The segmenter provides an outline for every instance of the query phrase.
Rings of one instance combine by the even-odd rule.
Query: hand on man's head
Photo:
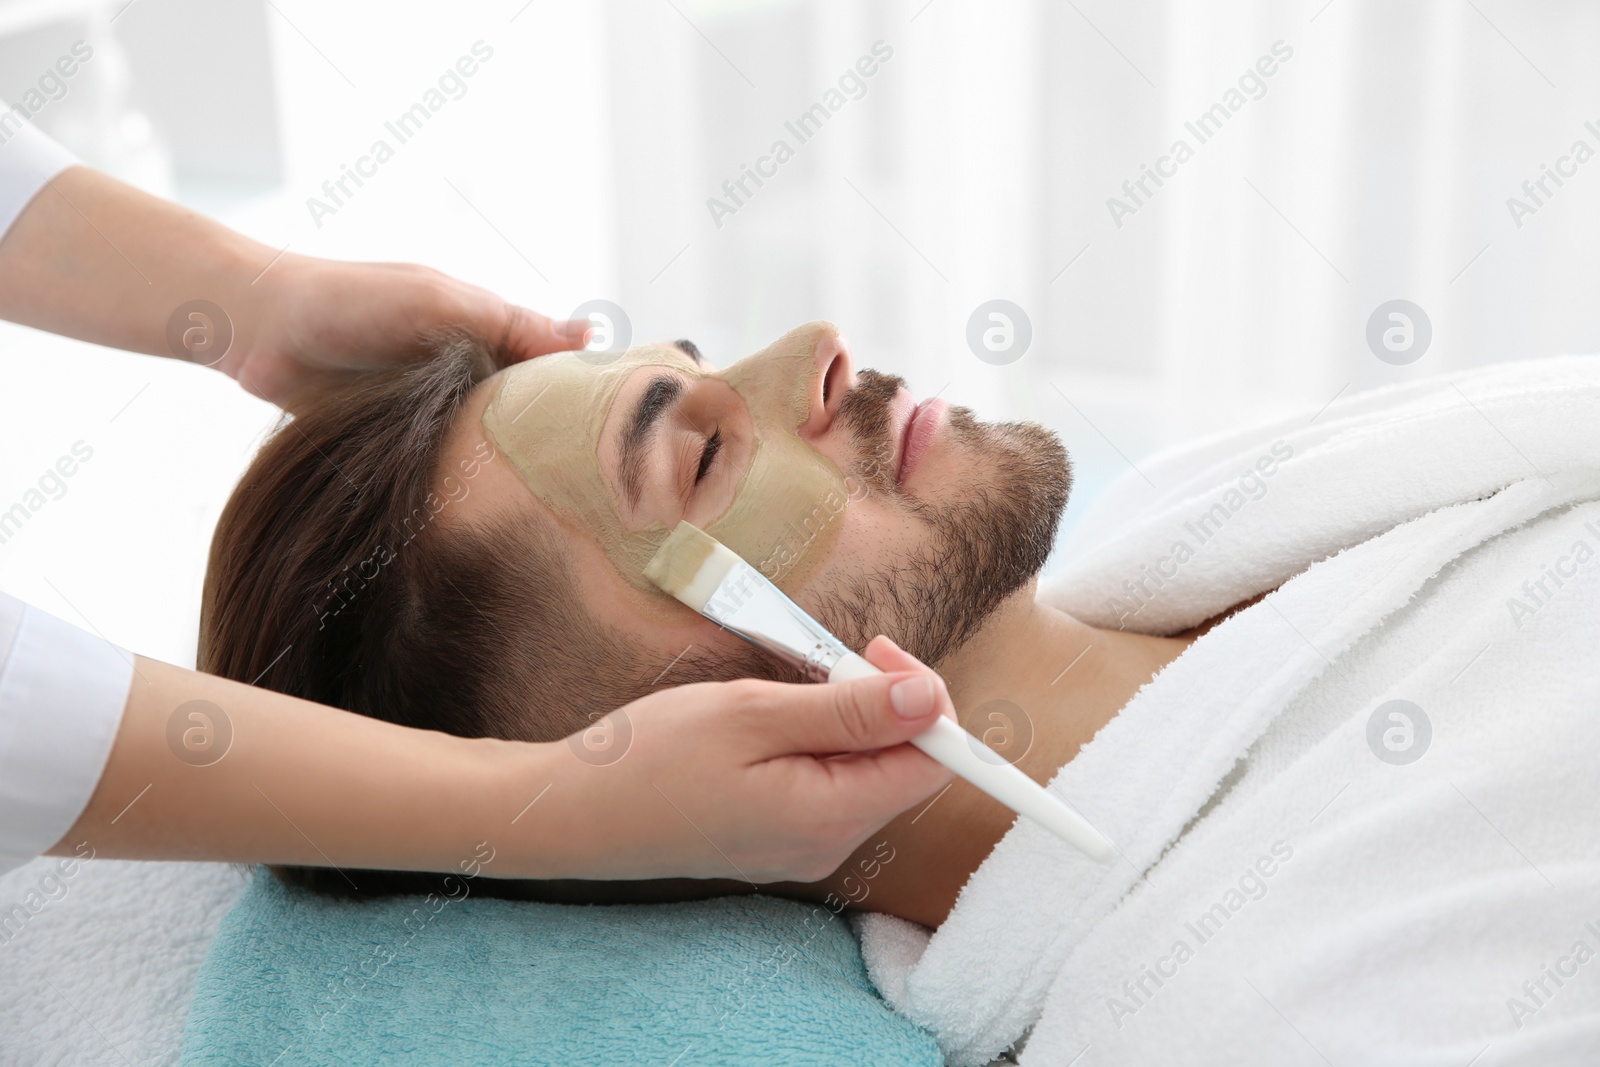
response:
[[[430,332],[447,327],[463,327],[485,340],[501,367],[545,354],[584,348],[592,325],[586,321],[557,321],[508,301],[487,290],[418,265],[336,261],[286,254],[257,280],[263,303],[254,317],[257,329],[239,337],[234,349],[219,365],[249,392],[293,411],[322,390],[354,380],[360,373],[428,356]]]

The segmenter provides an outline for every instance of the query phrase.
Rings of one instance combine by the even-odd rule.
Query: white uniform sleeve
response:
[[[0,874],[38,856],[64,837],[85,809],[102,774],[118,730],[132,680],[132,656],[116,646],[0,592]]]
[[[101,776],[119,726],[132,678],[132,659],[126,652],[0,592],[0,874],[38,856],[62,838],[84,810]],[[13,113],[0,113],[0,237],[4,234],[49,179],[78,161],[69,151]]]
[[[78,162],[71,152],[41,132],[28,121],[15,117],[15,112],[0,111],[0,236],[4,235],[18,216],[49,179]]]

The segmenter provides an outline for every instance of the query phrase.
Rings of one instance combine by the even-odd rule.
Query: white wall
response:
[[[730,359],[810,316],[834,319],[853,339],[863,362],[902,373],[923,396],[939,390],[992,416],[1036,419],[1060,430],[1077,459],[1080,482],[1067,521],[1132,458],[1290,406],[1314,412],[1340,392],[1489,362],[1595,348],[1600,162],[1587,165],[1519,228],[1506,202],[1581,137],[1600,152],[1600,90],[1600,11],[1581,3],[1433,2],[1046,3],[1041,0],[679,4],[700,32],[667,5],[646,0],[611,0],[621,61],[610,67],[611,99],[637,163],[616,174],[626,218],[617,251],[625,302],[663,333],[689,334]],[[702,203],[879,38],[895,48],[863,99],[849,103],[749,203],[717,227]],[[992,367],[972,357],[963,333],[974,306],[995,296],[1020,304],[1034,325],[1033,347],[1017,363]],[[1433,324],[1431,349],[1407,367],[1380,362],[1365,343],[1366,322],[1378,305],[1399,297],[1420,304]],[[1205,144],[1184,129],[1277,44],[1290,54]],[[1182,137],[1195,155],[1118,226],[1106,203]],[[672,254],[687,246],[680,260],[651,283]]]

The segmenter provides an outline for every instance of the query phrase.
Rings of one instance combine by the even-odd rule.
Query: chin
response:
[[[1057,435],[1034,423],[980,424],[963,407],[950,411],[949,432],[923,456],[902,490],[909,499],[906,511],[919,535],[890,558],[878,559],[847,579],[837,576],[819,596],[816,616],[852,647],[859,648],[875,633],[888,633],[910,653],[935,668],[976,634],[987,618],[1020,591],[1033,588],[1051,550],[1071,485],[1071,465]]]

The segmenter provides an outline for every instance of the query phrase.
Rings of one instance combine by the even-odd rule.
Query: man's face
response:
[[[933,399],[918,405],[896,377],[854,369],[845,342],[831,325],[812,322],[723,372],[713,371],[690,345],[650,344],[603,363],[571,354],[523,362],[482,383],[454,431],[446,461],[490,444],[498,454],[454,518],[464,522],[529,506],[561,529],[572,549],[568,561],[590,614],[627,632],[668,660],[692,642],[712,651],[738,642],[643,580],[642,566],[679,520],[691,521],[736,550],[854,648],[881,631],[933,666],[961,646],[1004,599],[1029,583],[1047,558],[1070,485],[1068,457],[1053,434],[1034,424],[981,425],[968,410]]]

